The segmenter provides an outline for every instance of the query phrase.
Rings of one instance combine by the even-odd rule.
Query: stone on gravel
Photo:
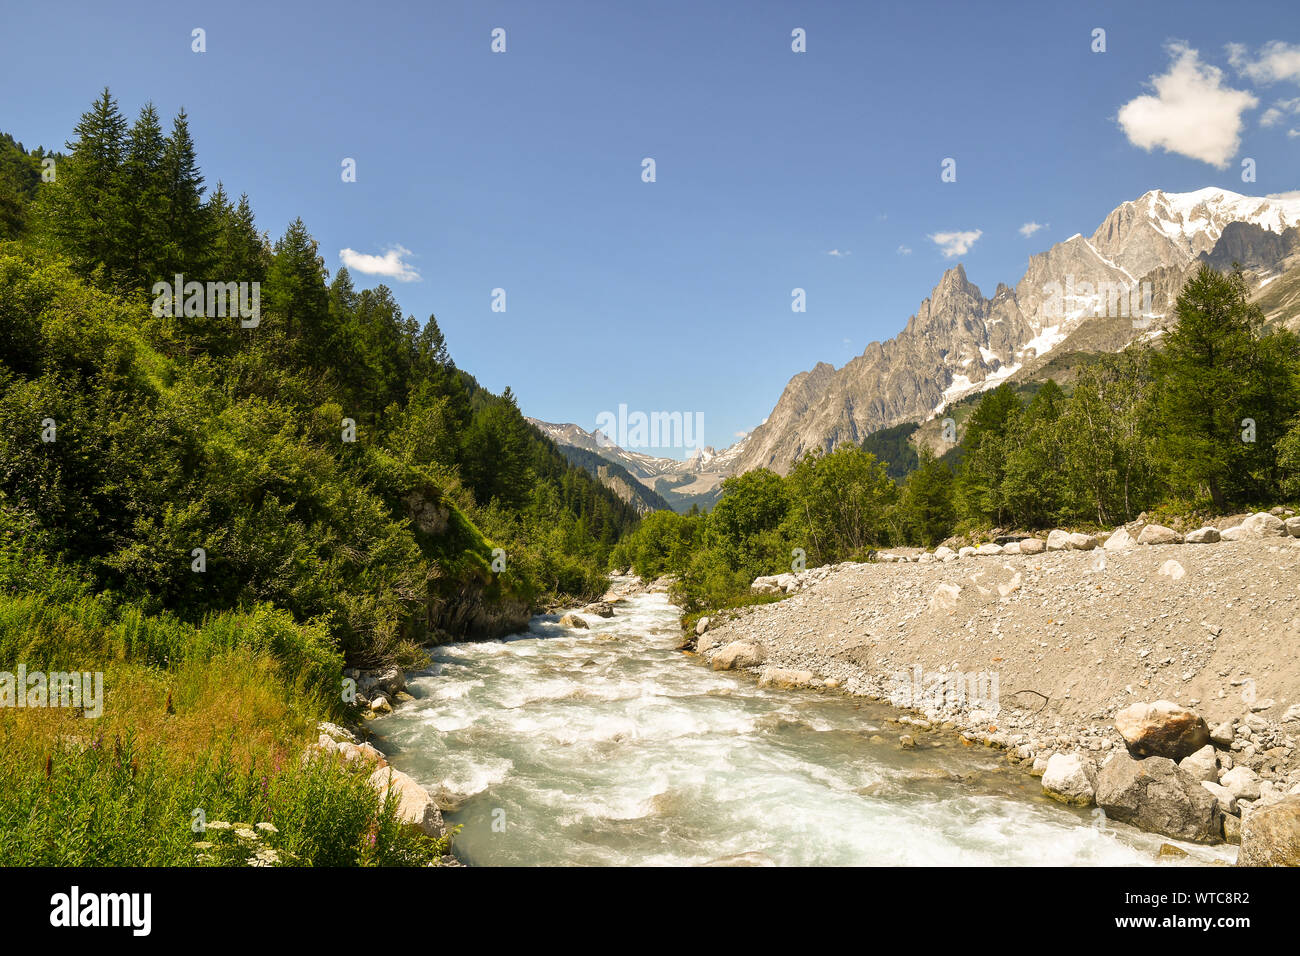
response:
[[[1160,566],[1158,573],[1161,576],[1169,578],[1172,581],[1177,581],[1185,576],[1186,571],[1182,564],[1173,559],[1169,559]]]
[[[768,667],[761,675],[758,684],[759,688],[772,686],[788,688],[812,686],[816,682],[816,678],[812,671],[777,667]]]
[[[1158,545],[1179,544],[1183,543],[1183,537],[1174,530],[1164,526],[1152,524],[1144,526],[1137,539],[1138,545]]]
[[[716,652],[712,659],[712,669],[717,670],[728,670],[738,667],[750,667],[755,666],[762,662],[766,656],[764,649],[759,645],[746,641],[732,641]]]
[[[1137,543],[1132,536],[1124,526],[1120,526],[1114,530],[1104,543],[1103,548],[1110,551],[1123,550],[1132,547]]]
[[[1055,529],[1049,533],[1046,544],[1046,550],[1051,551],[1057,551],[1068,550],[1070,546],[1070,534],[1060,529]]]
[[[1220,532],[1217,528],[1210,526],[1206,526],[1188,533],[1185,538],[1186,543],[1191,543],[1195,544],[1204,543],[1215,543],[1220,541],[1221,536]]]
[[[1045,549],[1045,545],[1044,541],[1038,538],[1027,538],[1019,541],[1021,554],[1032,555],[1042,553]]]
[[[1166,700],[1159,700],[1152,703],[1135,703],[1117,713],[1114,722],[1130,753],[1137,757],[1157,756],[1180,760],[1203,748],[1209,741],[1209,732],[1202,718],[1177,704]]]

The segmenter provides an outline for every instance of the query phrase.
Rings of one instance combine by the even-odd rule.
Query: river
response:
[[[902,750],[890,707],[837,694],[758,688],[751,674],[713,671],[679,652],[678,610],[661,594],[641,594],[619,603],[612,619],[591,618],[591,630],[561,628],[555,616],[535,617],[527,632],[498,641],[449,645],[433,650],[430,670],[408,679],[412,700],[372,725],[391,762],[440,796],[448,823],[463,827],[453,844],[456,856],[470,865],[692,865],[712,862],[790,865],[1155,865],[1162,838],[1108,822],[1099,812],[1068,808],[1041,797],[1039,782],[999,760],[999,751],[964,746],[951,734],[916,734],[918,749]],[[1233,860],[1233,849],[1175,843],[1190,854],[1183,863]]]

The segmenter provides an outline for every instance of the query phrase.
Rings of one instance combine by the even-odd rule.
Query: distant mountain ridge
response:
[[[969,281],[960,263],[948,270],[895,339],[873,343],[839,370],[824,362],[792,377],[765,423],[755,428],[743,445],[723,452],[738,473],[763,466],[784,474],[798,456],[813,448],[833,449],[844,443],[857,443],[876,430],[935,417],[952,400],[997,385],[1058,347],[1089,322],[1108,321],[1109,347],[1116,350],[1159,324],[1186,278],[1203,260],[1225,269],[1233,261],[1252,262],[1256,284],[1295,266],[1300,238],[1300,194],[1251,198],[1216,187],[1178,195],[1153,190],[1112,210],[1088,239],[1079,233],[1030,258],[1026,271],[1014,288],[1000,283],[990,299]],[[1141,307],[1145,287],[1149,309]]]
[[[598,429],[590,432],[573,423],[556,424],[529,417],[529,422],[550,438],[567,454],[567,449],[577,449],[596,456],[613,465],[641,485],[649,494],[638,498],[644,505],[656,498],[664,504],[655,506],[686,512],[693,505],[708,509],[718,498],[722,480],[734,472],[734,465],[744,450],[745,439],[720,453],[710,446],[699,447],[685,460],[657,457],[619,447]],[[596,475],[622,497],[624,493],[602,476]]]

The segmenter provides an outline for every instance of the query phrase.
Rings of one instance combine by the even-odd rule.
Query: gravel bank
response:
[[[1300,782],[1296,737],[1300,732],[1300,538],[1274,537],[1209,544],[1142,545],[1116,551],[1053,551],[1037,554],[969,555],[951,562],[846,564],[804,572],[804,588],[779,603],[741,609],[728,621],[714,621],[698,639],[698,651],[708,660],[733,640],[756,644],[763,659],[748,668],[770,680],[829,685],[851,694],[899,702],[899,687],[936,685],[936,676],[981,675],[983,688],[996,679],[998,707],[972,700],[918,700],[905,720],[920,729],[960,729],[972,740],[1009,749],[1013,760],[1033,761],[1056,752],[1093,751],[1100,757],[1125,745],[1111,723],[1117,711],[1137,701],[1169,700],[1191,707],[1213,727],[1235,720],[1234,758],[1286,790]]]

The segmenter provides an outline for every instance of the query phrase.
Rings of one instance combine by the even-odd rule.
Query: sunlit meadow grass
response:
[[[365,781],[370,767],[325,756],[304,757],[319,720],[335,716],[340,660],[317,632],[270,608],[213,616],[199,628],[169,617],[143,615],[136,607],[115,608],[97,596],[47,593],[0,594],[0,669],[72,669],[104,672],[103,714],[96,719],[70,708],[0,708],[0,865],[243,865],[256,859],[293,865],[419,865],[438,860],[446,844],[419,834],[394,819],[396,800],[381,811],[378,796]],[[194,825],[199,816],[213,827],[202,833]]]

